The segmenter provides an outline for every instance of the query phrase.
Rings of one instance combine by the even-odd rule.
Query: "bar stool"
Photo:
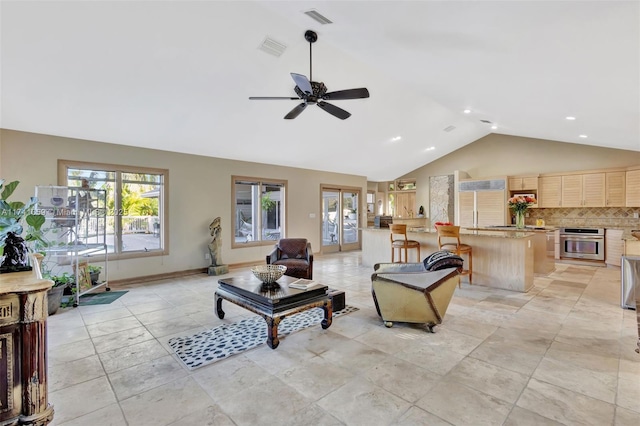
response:
[[[440,250],[445,250],[456,254],[460,256],[465,253],[468,257],[468,269],[462,270],[461,275],[469,275],[469,284],[472,284],[472,247],[466,244],[462,244],[460,240],[460,226],[450,226],[440,225],[436,227],[438,235],[438,245]],[[446,242],[451,240],[456,239],[456,242]]]
[[[391,246],[391,263],[395,262],[394,258],[395,256],[395,250],[398,249],[399,253],[399,263],[402,263],[402,249],[404,249],[405,255],[405,259],[404,263],[407,263],[408,259],[408,249],[417,249],[417,262],[420,262],[420,243],[415,240],[409,240],[407,236],[407,224],[388,224],[391,232],[390,236]]]

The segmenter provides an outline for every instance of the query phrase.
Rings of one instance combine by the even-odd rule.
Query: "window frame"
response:
[[[114,239],[115,245],[113,252],[108,253],[109,260],[140,258],[169,255],[169,235],[169,170],[139,166],[135,166],[72,160],[58,159],[58,184],[62,186],[68,186],[68,169],[75,169],[105,171],[112,171],[116,173],[114,201],[114,209],[121,210],[121,205],[122,179],[117,177],[124,173],[149,174],[156,174],[162,176],[162,195],[159,200],[159,207],[160,224],[159,235],[161,248],[147,251],[120,251],[122,244],[122,224],[118,220],[114,225],[116,232]]]
[[[283,195],[281,202],[281,231],[278,239],[286,237],[288,220],[287,208],[288,188],[288,181],[283,179],[231,175],[231,234],[231,248],[236,249],[249,247],[272,246],[277,240],[268,239],[262,240],[263,239],[243,242],[236,242],[237,216],[236,208],[237,206],[236,191],[238,182],[249,182],[253,184],[259,184],[262,193],[262,187],[266,185],[278,185],[282,187]],[[259,205],[260,214],[263,206]]]

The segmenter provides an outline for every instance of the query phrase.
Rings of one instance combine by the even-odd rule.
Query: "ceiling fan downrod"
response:
[[[311,30],[307,30],[305,33],[305,40],[309,41],[310,57],[310,66],[309,81],[313,81],[312,74],[312,44],[316,42],[317,40],[317,33]]]

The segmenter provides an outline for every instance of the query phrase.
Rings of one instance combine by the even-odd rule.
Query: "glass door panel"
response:
[[[340,195],[339,191],[331,190],[322,190],[322,252],[335,252],[339,251],[340,231],[340,216],[338,213],[340,205]]]
[[[343,221],[342,222],[342,238],[341,245],[350,247],[346,249],[353,249],[358,248],[359,237],[358,226],[358,220],[359,216],[358,212],[359,200],[359,192],[342,192]]]
[[[351,189],[327,188],[322,188],[322,227],[321,231],[322,243],[322,253],[328,253],[346,250],[354,250],[360,248],[359,232],[359,203],[360,191]]]

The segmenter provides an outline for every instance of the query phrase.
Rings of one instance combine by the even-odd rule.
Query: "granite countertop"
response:
[[[514,226],[513,229],[509,229],[499,230],[487,228],[461,228],[460,233],[461,236],[469,236],[473,235],[477,236],[516,239],[530,237],[533,233],[533,229],[516,230]],[[414,233],[415,234],[437,234],[436,230],[432,228],[408,228],[408,234]],[[362,230],[381,231],[389,233],[389,228],[365,227],[367,228],[359,228]]]
[[[468,227],[464,229],[478,231],[483,231],[522,232],[547,232],[554,231],[558,228],[549,226],[541,227],[527,226],[523,229],[518,229],[513,225],[509,225],[505,226],[496,226],[474,227]]]

